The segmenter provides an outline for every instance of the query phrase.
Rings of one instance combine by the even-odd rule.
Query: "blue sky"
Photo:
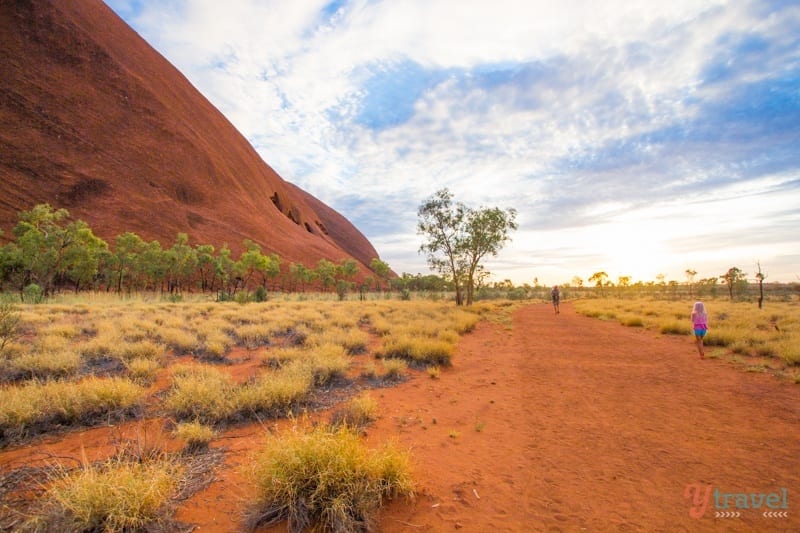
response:
[[[105,0],[132,27],[174,65],[243,133],[272,168],[348,217],[369,239],[395,272],[429,273],[416,231],[418,205],[442,187],[450,188],[456,199],[472,207],[516,208],[520,227],[500,255],[485,262],[494,279],[555,284],[605,271],[614,282],[620,275],[647,282],[663,274],[667,280],[686,281],[685,270],[697,270],[697,278],[715,277],[735,265],[753,277],[757,260],[770,281],[796,281],[800,275],[800,1],[693,0],[649,1],[429,0]]]

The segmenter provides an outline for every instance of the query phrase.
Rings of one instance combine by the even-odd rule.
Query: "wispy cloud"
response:
[[[488,266],[499,277],[521,282],[561,282],[599,270],[651,280],[658,272],[679,280],[688,267],[705,276],[717,275],[735,264],[747,272],[756,259],[772,269],[772,279],[791,280],[799,271],[797,225],[800,207],[800,7],[794,2],[744,2],[677,0],[671,2],[577,1],[554,2],[409,0],[264,1],[158,0],[108,0],[108,4],[185,74],[240,129],[273,168],[344,214],[362,230],[396,271],[426,271],[415,230],[417,206],[440,187],[450,187],[457,199],[474,206],[516,207],[522,224],[509,247]]]

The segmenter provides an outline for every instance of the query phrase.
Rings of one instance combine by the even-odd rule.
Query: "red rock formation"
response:
[[[365,237],[341,215],[307,193],[283,180],[264,162],[245,138],[170,64],[100,0],[3,0],[0,4],[0,224],[8,236],[19,212],[43,202],[68,209],[73,217],[82,219],[113,246],[113,238],[130,230],[147,240],[156,239],[168,247],[179,232],[189,233],[191,243],[227,244],[236,252],[246,237],[260,244],[265,253],[276,252],[287,262],[300,261],[311,267],[322,257],[336,262],[350,256],[365,264],[379,255]]]

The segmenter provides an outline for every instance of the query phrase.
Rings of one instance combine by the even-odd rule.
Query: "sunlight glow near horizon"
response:
[[[549,2],[416,0],[399,2],[356,0],[240,0],[223,4],[197,0],[106,0],[111,7],[182,72],[248,138],[270,167],[341,213],[363,232],[395,272],[429,273],[416,231],[416,211],[422,202],[444,186],[469,207],[490,206],[518,209],[520,227],[498,257],[485,261],[495,280],[555,285],[604,270],[614,282],[620,275],[647,282],[662,273],[667,280],[685,281],[685,269],[697,270],[697,279],[720,275],[733,265],[752,275],[758,260],[772,281],[796,281],[800,271],[800,9],[798,3],[774,1],[677,0],[667,3],[579,0],[566,5]]]

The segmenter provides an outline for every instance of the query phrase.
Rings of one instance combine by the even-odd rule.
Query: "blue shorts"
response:
[[[707,330],[703,329],[694,329],[694,332],[695,336],[702,338],[706,335]]]

